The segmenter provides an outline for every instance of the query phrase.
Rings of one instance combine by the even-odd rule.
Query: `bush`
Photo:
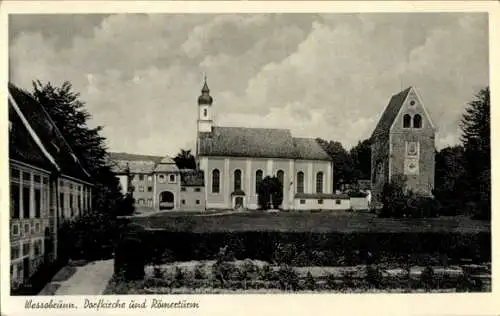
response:
[[[136,237],[142,240],[148,258],[166,248],[170,249],[173,261],[207,260],[228,261],[233,261],[234,257],[260,260],[278,265],[291,264],[300,253],[305,250],[305,258],[307,265],[340,266],[379,263],[383,259],[385,263],[408,261],[409,264],[422,264],[427,265],[432,260],[439,264],[439,256],[446,254],[450,265],[459,264],[461,259],[469,258],[478,263],[491,261],[491,233],[487,231],[465,232],[444,230],[424,232],[417,231],[401,232],[276,232],[255,231],[233,232],[214,232],[200,233],[157,231],[143,231]],[[233,255],[226,244],[240,245],[234,249]],[[225,252],[220,253],[222,248],[226,248]],[[373,255],[369,258],[368,252]],[[363,249],[362,253],[357,249]]]
[[[258,185],[257,190],[258,200],[258,204],[260,208],[266,210],[271,206],[276,209],[282,204],[283,200],[283,185],[277,177],[272,177],[266,176]]]
[[[428,266],[422,271],[422,273],[420,276],[420,286],[427,290],[428,290],[432,289],[436,287],[436,283],[434,270],[432,267]]]
[[[260,278],[265,281],[272,281],[275,279],[273,273],[273,271],[270,265],[268,264],[266,264],[260,269],[259,274]]]
[[[289,291],[296,291],[298,288],[299,281],[298,276],[296,272],[293,268],[293,267],[286,265],[282,265],[279,269],[277,275],[278,273],[278,279],[279,285],[282,290]]]
[[[117,208],[116,215],[119,216],[127,216],[132,215],[135,211],[135,200],[132,195],[132,194],[128,193],[126,194],[125,194],[123,198],[117,202]]]
[[[379,267],[375,265],[371,265],[367,267],[366,275],[366,279],[368,283],[376,288],[380,288],[383,284],[383,276],[381,271]]]
[[[435,217],[439,216],[440,206],[436,199],[426,196],[422,196],[411,194],[406,199],[406,204],[402,211],[407,216],[413,218],[422,218]]]
[[[180,267],[176,267],[175,270],[173,280],[173,286],[178,287],[179,287],[183,286],[186,280],[186,278],[184,272]]]
[[[95,211],[90,211],[83,214],[79,217],[71,221],[62,222],[58,232],[58,257],[63,258],[77,260],[83,259],[88,260],[99,260],[113,258],[113,246],[123,227],[118,221],[109,215]]]
[[[144,268],[146,263],[145,256],[140,238],[128,237],[118,244],[115,251],[114,274],[127,280],[140,280],[144,278],[145,274]]]
[[[200,263],[195,266],[193,274],[195,280],[196,279],[204,279],[205,277],[205,265]]]
[[[307,290],[315,290],[316,288],[316,282],[314,278],[310,272],[309,270],[305,278],[304,285]]]

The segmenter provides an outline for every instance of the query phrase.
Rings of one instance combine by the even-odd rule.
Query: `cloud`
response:
[[[417,87],[438,129],[437,146],[457,143],[459,136],[457,123],[466,103],[479,89],[488,84],[488,51],[487,16],[483,14],[297,14],[219,15],[197,14],[183,15],[143,14],[105,16],[86,20],[80,16],[75,21],[70,39],[62,27],[72,19],[52,23],[50,17],[14,16],[9,52],[11,81],[30,90],[32,80],[38,79],[56,84],[69,80],[80,94],[93,116],[92,125],[104,125],[104,133],[112,150],[149,154],[175,155],[180,148],[193,147],[196,130],[197,101],[205,71],[215,103],[216,124],[236,126],[290,128],[294,135],[338,140],[348,147],[369,136],[391,96],[410,84]],[[38,30],[35,25],[45,25]]]

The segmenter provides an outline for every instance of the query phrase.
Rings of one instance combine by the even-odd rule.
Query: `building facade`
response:
[[[130,192],[135,200],[135,209],[168,210],[205,210],[204,186],[203,174],[195,170],[182,170],[177,167],[175,161],[169,157],[150,156],[119,153],[112,153],[111,158],[113,165],[113,170],[119,179],[121,184],[123,193]]]
[[[30,278],[35,274],[41,265],[50,263],[57,259],[57,235],[59,225],[64,221],[74,219],[92,207],[92,186],[91,179],[50,117],[43,107],[27,93],[9,83],[8,105],[9,109],[9,130],[10,228],[10,250],[11,262],[10,266],[11,288],[16,289],[24,285],[29,285]]]
[[[198,168],[204,174],[206,207],[212,209],[236,209],[240,208],[255,209],[259,208],[258,201],[257,188],[261,180],[267,176],[276,176],[283,185],[283,201],[280,208],[289,210],[298,209],[331,209],[344,208],[346,203],[343,198],[333,193],[333,160],[321,147],[315,139],[293,137],[290,131],[286,129],[279,129],[232,127],[222,127],[214,125],[213,116],[213,100],[206,79],[198,99],[198,124],[196,148]]]
[[[410,87],[392,97],[381,117],[371,137],[371,147],[372,151],[371,166],[372,204],[376,209],[381,207],[381,196],[384,185],[392,181],[402,181],[406,189],[422,195],[431,195],[434,187],[435,161],[435,129],[431,118],[415,88]]]

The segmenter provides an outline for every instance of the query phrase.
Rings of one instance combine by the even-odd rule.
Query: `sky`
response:
[[[92,115],[91,126],[102,125],[110,151],[143,154],[175,156],[181,149],[194,148],[196,134],[197,102],[205,73],[214,100],[213,109],[216,125],[229,126],[289,128],[296,137],[317,137],[341,142],[347,150],[370,136],[390,97],[409,86],[415,86],[437,129],[436,144],[438,149],[458,143],[460,138],[459,120],[468,102],[481,89],[489,84],[488,47],[488,16],[483,13],[405,13],[311,14],[209,14],[25,15],[9,15],[9,74],[11,82],[31,92],[33,79],[60,85],[65,81],[71,82]]]

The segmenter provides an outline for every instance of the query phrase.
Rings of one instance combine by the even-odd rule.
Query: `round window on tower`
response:
[[[413,100],[411,100],[410,103],[411,106],[414,106],[415,105],[415,101]]]

